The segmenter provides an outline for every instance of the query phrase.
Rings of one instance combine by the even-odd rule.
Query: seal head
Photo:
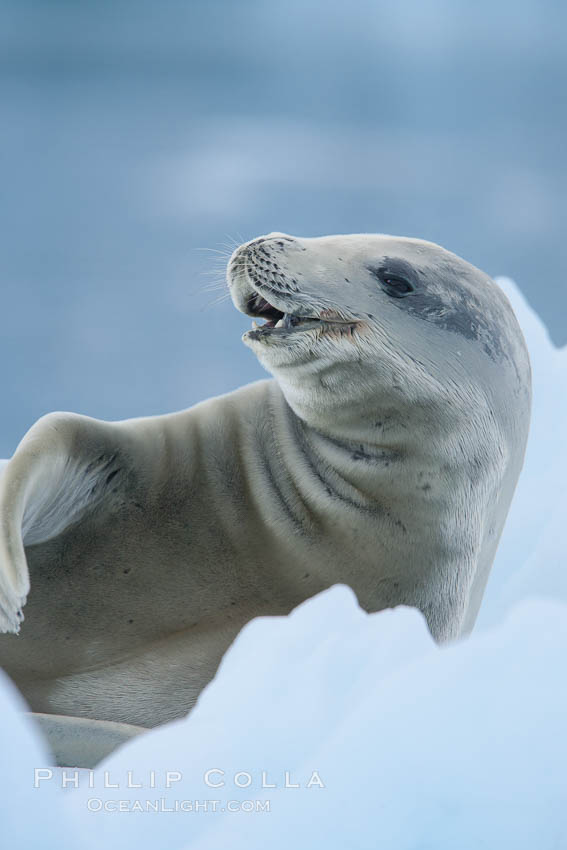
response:
[[[276,376],[292,409],[312,424],[332,431],[338,413],[343,428],[354,403],[353,431],[365,430],[384,403],[404,430],[427,407],[439,426],[458,414],[469,417],[471,404],[479,403],[505,415],[521,402],[524,419],[530,403],[529,361],[522,335],[507,298],[486,274],[438,245],[418,239],[366,234],[301,239],[282,234],[271,234],[246,243],[233,253],[228,266],[228,281],[235,307],[252,317],[265,320],[260,327],[256,322],[243,338],[267,370]]]

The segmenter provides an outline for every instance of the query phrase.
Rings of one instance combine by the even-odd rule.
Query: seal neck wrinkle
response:
[[[383,417],[386,428],[375,427],[371,422],[366,430],[361,429],[357,434],[349,434],[347,429],[320,430],[294,411],[276,382],[271,383],[271,417],[274,440],[281,446],[285,445],[286,457],[291,452],[297,455],[293,467],[299,469],[309,466],[332,490],[348,491],[349,497],[373,500],[383,489],[384,481],[392,479],[399,473],[405,458],[414,451],[402,441],[402,431],[393,425],[389,441],[384,435],[388,429],[389,422],[387,417]]]
[[[407,398],[401,387],[394,386],[389,389],[380,386],[371,376],[354,374],[352,364],[335,364],[334,368],[322,373],[309,374],[304,371],[299,377],[291,372],[289,376],[278,371],[277,383],[288,407],[304,426],[319,435],[321,439],[328,438],[330,444],[343,446],[349,451],[380,455],[385,450],[393,450],[414,437],[406,423],[416,415],[416,400],[413,396]]]

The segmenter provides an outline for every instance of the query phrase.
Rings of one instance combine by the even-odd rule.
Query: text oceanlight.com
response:
[[[92,797],[87,800],[86,807],[91,812],[162,812],[174,813],[179,812],[201,813],[248,812],[271,812],[271,800],[265,799],[227,800],[197,800],[181,799],[169,800],[165,798],[151,799],[107,799]]]

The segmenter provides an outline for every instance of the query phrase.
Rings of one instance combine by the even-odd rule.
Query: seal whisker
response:
[[[198,247],[194,250],[199,251],[213,253],[220,255],[224,258],[228,258],[231,253],[231,248],[225,248],[221,249],[208,247]]]

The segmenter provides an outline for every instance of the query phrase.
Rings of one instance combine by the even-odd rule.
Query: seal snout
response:
[[[245,339],[265,342],[278,340],[285,341],[301,332],[317,331],[321,334],[337,333],[341,328],[351,332],[356,324],[354,320],[342,315],[322,299],[318,305],[313,303],[300,285],[302,273],[296,270],[295,249],[306,251],[298,239],[284,234],[274,233],[244,243],[232,254],[227,269],[227,280],[233,302],[238,310],[255,319],[265,320],[261,327],[254,320],[251,330],[245,335]]]

